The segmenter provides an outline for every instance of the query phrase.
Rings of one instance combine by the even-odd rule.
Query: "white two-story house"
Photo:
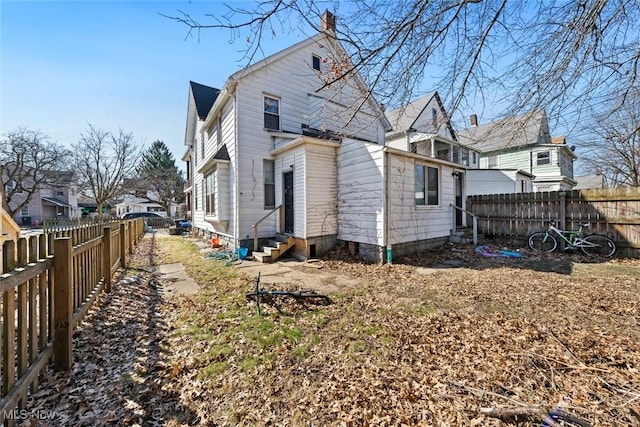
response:
[[[293,255],[303,258],[319,256],[337,243],[344,243],[366,260],[377,261],[445,243],[456,225],[453,205],[462,206],[464,171],[478,162],[477,151],[468,150],[457,142],[436,93],[392,115],[396,123],[393,127],[358,75],[351,70],[348,57],[334,36],[335,20],[331,14],[325,13],[320,33],[233,74],[220,90],[191,82],[190,86],[185,144],[189,147],[183,158],[187,165],[187,200],[195,230],[234,248],[247,246],[260,259],[274,259],[281,251],[268,249],[277,235],[286,236],[286,246]],[[439,124],[432,129],[434,107]]]
[[[266,58],[230,76],[219,92],[206,115],[198,107],[198,96],[190,86],[186,136],[185,142],[191,149],[184,157],[190,169],[191,217],[194,227],[234,247],[254,248],[255,235],[261,248],[278,234],[287,236],[295,254],[304,257],[319,256],[339,240],[353,241],[340,235],[338,230],[359,227],[358,211],[362,206],[349,198],[349,189],[365,183],[349,171],[349,156],[342,155],[352,145],[383,148],[385,130],[389,127],[384,114],[367,89],[359,76],[351,71],[347,56],[334,35],[335,17],[325,12],[320,33]],[[356,239],[369,234],[377,235],[375,229],[359,233]],[[383,195],[380,191],[374,195],[381,207]],[[379,216],[379,212],[371,211],[368,215]],[[375,185],[380,186],[382,179],[378,177]],[[217,91],[209,88],[210,96]]]

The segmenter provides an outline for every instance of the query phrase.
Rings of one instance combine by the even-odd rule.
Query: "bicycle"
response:
[[[304,304],[304,301],[319,305],[328,305],[332,303],[332,301],[328,296],[316,293],[316,291],[312,289],[303,289],[295,291],[275,290],[269,290],[260,288],[260,272],[258,272],[255,282],[255,291],[246,293],[246,299],[249,301],[255,301],[258,315],[261,315],[261,309],[260,304],[261,300],[265,302],[271,302],[273,297],[284,296],[291,297],[299,303]]]
[[[606,257],[610,257],[614,255],[617,249],[614,241],[606,236],[597,234],[590,234],[583,237],[583,228],[589,228],[589,223],[578,223],[578,230],[562,230],[556,227],[554,221],[549,221],[549,226],[548,230],[533,233],[527,237],[527,243],[529,248],[536,252],[554,252],[558,247],[558,238],[566,243],[566,249],[571,249],[580,248],[584,254],[589,256],[596,255]]]

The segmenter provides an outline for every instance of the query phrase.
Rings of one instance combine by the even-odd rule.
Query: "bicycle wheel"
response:
[[[552,235],[546,232],[537,232],[532,234],[528,237],[527,241],[529,248],[536,252],[552,252],[556,250],[558,244],[556,238]]]
[[[587,255],[594,255],[606,257],[610,257],[614,255],[616,251],[616,245],[613,240],[603,235],[592,234],[585,237],[581,246],[581,250]]]

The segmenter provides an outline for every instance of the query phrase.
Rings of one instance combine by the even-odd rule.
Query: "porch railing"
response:
[[[263,217],[256,223],[252,227],[254,231],[254,240],[253,251],[258,251],[259,247],[258,235],[259,225],[261,223],[273,214],[274,212],[279,211],[279,229],[281,233],[284,222],[283,214],[284,215],[283,205],[281,204],[272,210]]]
[[[456,210],[457,210],[468,215],[472,218],[472,224],[473,242],[476,246],[478,242],[478,219],[476,215],[460,207],[453,204],[449,204],[452,208],[454,228],[456,223]]]

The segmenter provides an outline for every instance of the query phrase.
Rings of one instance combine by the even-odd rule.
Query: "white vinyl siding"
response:
[[[388,201],[389,232],[388,241],[391,245],[408,242],[447,237],[453,225],[453,217],[450,204],[455,203],[454,180],[451,167],[428,162],[394,154],[389,154],[390,167]],[[415,190],[414,186],[416,163],[439,168],[440,172],[439,192],[440,202],[439,206],[415,206]]]
[[[306,237],[313,237],[337,234],[337,181],[336,158],[336,149],[331,147],[324,147],[312,145],[306,145],[306,169],[305,173],[306,193]]]
[[[337,166],[338,224],[338,239],[382,246],[383,242],[382,238],[383,222],[383,194],[384,190],[383,169],[383,155],[382,146],[351,140],[343,140],[338,152]]]

